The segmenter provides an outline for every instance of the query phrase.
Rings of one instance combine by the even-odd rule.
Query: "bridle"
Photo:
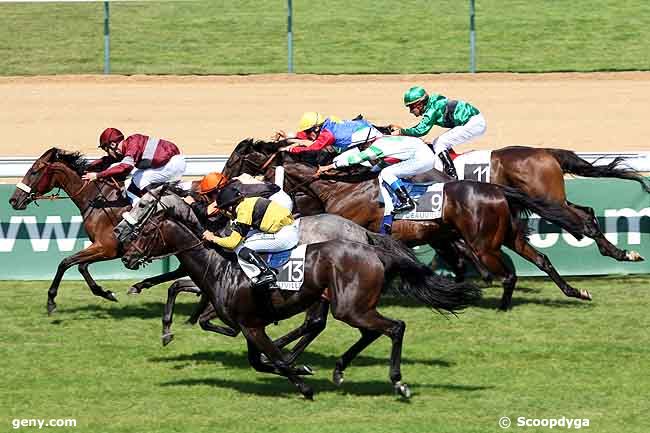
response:
[[[191,229],[181,222],[174,220],[175,223],[190,234],[194,238],[194,242],[188,246],[184,247],[172,252],[157,256],[149,256],[151,249],[159,239],[163,246],[163,249],[166,245],[163,235],[160,221],[155,224],[154,234],[149,237],[141,249],[137,244],[137,239],[141,236],[143,232],[149,232],[149,230],[145,230],[134,232],[134,236],[132,239],[132,243],[128,248],[135,250],[138,256],[136,263],[138,266],[160,259],[180,254],[184,252],[192,250],[202,245],[204,241],[197,236]],[[151,218],[147,218],[143,225],[143,228],[149,225],[153,225]]]

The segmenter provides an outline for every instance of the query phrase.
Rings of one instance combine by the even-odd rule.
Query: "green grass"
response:
[[[59,311],[51,318],[45,314],[46,282],[0,282],[0,378],[0,431],[10,431],[13,418],[76,418],[76,429],[57,428],[59,432],[341,432],[498,432],[497,421],[502,416],[590,418],[589,432],[647,433],[650,383],[650,327],[648,278],[572,279],[576,286],[591,289],[596,301],[587,304],[564,298],[558,289],[541,280],[520,280],[514,311],[505,314],[494,311],[501,289],[489,288],[482,305],[469,310],[458,319],[447,320],[425,309],[394,300],[386,302],[381,312],[408,322],[403,355],[403,375],[415,394],[409,403],[398,401],[391,393],[388,377],[389,340],[383,337],[368,349],[348,369],[343,389],[336,389],[329,379],[336,357],[355,341],[359,333],[333,320],[302,360],[316,368],[316,375],[307,379],[317,392],[314,402],[304,401],[284,378],[259,374],[248,368],[243,338],[229,339],[183,325],[195,298],[186,295],[177,309],[176,340],[165,349],[160,346],[159,335],[162,287],[133,298],[123,295],[127,282],[106,282],[106,286],[121,293],[121,303],[115,304],[93,297],[82,283],[65,281],[58,296]],[[277,335],[300,323],[300,316],[271,330]],[[511,427],[510,431],[542,432],[549,429]]]
[[[245,0],[232,2],[212,1],[111,2],[112,72],[127,74],[248,74],[287,72],[286,2],[277,0]],[[295,71],[301,73],[415,73],[468,71],[469,2],[410,0],[398,2],[385,0],[362,0],[352,3],[340,0],[321,2],[295,0],[294,5]],[[643,0],[476,0],[477,64],[479,71],[542,71],[650,70],[650,2]],[[103,3],[0,4],[0,75],[14,75],[77,73],[101,73],[103,69]]]

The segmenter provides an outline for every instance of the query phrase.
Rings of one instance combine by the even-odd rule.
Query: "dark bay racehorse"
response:
[[[329,241],[307,245],[304,270],[304,282],[299,290],[294,292],[274,292],[272,299],[274,313],[270,312],[239,267],[233,254],[217,248],[206,248],[200,238],[203,228],[189,206],[179,199],[175,205],[153,215],[128,245],[122,260],[130,268],[137,268],[142,262],[164,254],[175,254],[196,284],[209,299],[221,320],[233,329],[241,329],[248,343],[248,357],[252,367],[261,372],[278,373],[288,378],[306,398],[311,399],[314,391],[299,377],[305,371],[291,365],[267,335],[265,328],[274,320],[287,318],[305,310],[317,302],[325,290],[329,288],[332,298],[331,309],[334,317],[360,330],[362,337],[337,360],[333,375],[335,383],[341,384],[345,369],[358,354],[383,334],[392,339],[390,379],[396,392],[407,398],[411,395],[408,387],[402,380],[400,368],[404,322],[381,315],[376,308],[386,282],[395,276],[400,275],[399,293],[413,298],[427,306],[446,311],[454,311],[476,300],[480,292],[471,284],[455,283],[437,276],[427,267],[419,263],[408,249],[393,240],[390,249],[347,241]],[[261,354],[265,354],[271,361],[271,365],[261,362]]]
[[[340,216],[328,214],[321,214],[301,218],[299,226],[299,244],[310,244],[334,239],[351,241],[390,248],[392,244],[389,238],[372,232]],[[113,229],[119,240],[125,241],[141,230],[148,217],[157,211],[176,206],[177,201],[188,193],[169,186],[162,186],[151,190],[143,196],[136,206],[129,211],[129,221],[123,220]],[[307,346],[314,339],[323,331],[326,325],[329,300],[325,297],[307,311],[305,322],[299,328],[273,342],[280,348],[284,347],[299,338],[305,336],[291,351],[288,359],[295,360]],[[165,346],[172,341],[174,335],[171,331],[176,296],[182,292],[201,294],[200,289],[190,280],[183,279],[177,281],[168,288],[168,295],[164,310],[162,322],[162,341]],[[239,335],[238,330],[213,324],[211,320],[218,317],[207,297],[202,295],[199,304],[190,319],[190,323],[198,322],[203,330],[209,331],[232,337]],[[223,235],[227,235],[226,228],[228,219],[224,217],[221,221],[211,221],[211,229]]]
[[[429,244],[444,254],[449,251],[444,248],[449,241],[460,237],[471,247],[469,257],[474,253],[491,272],[504,277],[503,284],[504,290],[500,306],[501,310],[510,308],[516,277],[515,271],[502,257],[501,246],[505,245],[549,275],[566,296],[589,300],[591,296],[587,290],[578,290],[569,285],[557,272],[545,255],[537,251],[527,240],[527,224],[520,217],[520,212],[533,212],[565,228],[580,239],[579,230],[581,226],[574,221],[566,208],[537,199],[530,198],[516,189],[490,184],[467,181],[455,181],[446,183],[442,219],[429,221],[413,221],[397,220],[393,225],[393,237],[411,246]],[[346,174],[315,178],[316,167],[290,154],[276,152],[283,144],[249,140],[240,142],[227,162],[223,172],[230,177],[246,172],[250,174],[263,174],[268,179],[273,178],[275,166],[282,165],[285,170],[285,189],[289,192],[299,191],[303,193],[295,202],[303,214],[320,210],[340,215],[374,231],[378,231],[382,218],[383,210],[378,202],[379,186],[376,176],[352,171]],[[462,275],[464,269],[458,265],[454,269],[457,276]],[[453,256],[449,261],[452,266],[457,263]]]
[[[113,301],[118,301],[113,291],[105,290],[94,281],[87,268],[92,263],[114,259],[121,256],[112,228],[121,220],[121,215],[129,207],[107,207],[97,208],[92,205],[98,198],[107,201],[116,200],[121,194],[121,185],[106,181],[84,182],[81,177],[88,163],[81,154],[68,152],[52,147],[34,162],[9,200],[12,207],[17,210],[24,210],[30,202],[47,198],[46,194],[57,188],[63,190],[78,208],[82,216],[85,230],[92,244],[86,248],[62,260],[59,265],[55,276],[48,291],[47,311],[52,314],[56,308],[55,300],[62,277],[66,270],[76,265],[94,295]],[[137,287],[150,287],[156,284],[182,277],[186,274],[180,269],[145,280],[135,285]]]

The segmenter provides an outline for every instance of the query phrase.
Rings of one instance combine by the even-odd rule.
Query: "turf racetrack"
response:
[[[256,373],[248,366],[243,338],[230,339],[183,325],[196,299],[190,295],[181,296],[175,324],[176,338],[166,349],[160,346],[160,318],[165,288],[155,288],[135,298],[124,295],[129,282],[107,281],[104,286],[120,293],[120,303],[115,304],[93,297],[83,283],[64,281],[58,299],[59,311],[49,318],[45,312],[47,282],[0,282],[0,350],[1,354],[0,430],[12,432],[11,421],[16,418],[76,418],[78,427],[50,429],[59,432],[383,432],[497,432],[501,416],[539,418],[589,419],[589,432],[647,432],[650,351],[649,278],[602,278],[573,280],[576,286],[591,289],[595,300],[590,304],[563,297],[557,288],[539,279],[520,280],[512,313],[494,311],[502,290],[496,286],[487,290],[483,303],[450,320],[402,300],[386,299],[379,311],[407,322],[402,365],[404,378],[414,393],[410,402],[402,402],[392,395],[388,377],[389,340],[383,337],[370,347],[349,367],[341,390],[329,381],[336,358],[359,337],[357,331],[330,318],[328,327],[301,360],[316,369],[316,375],[306,379],[316,389],[315,402],[304,401],[284,378]],[[269,330],[275,336],[288,330],[302,320],[302,315]],[[509,431],[548,432],[548,428],[524,428],[513,425]]]

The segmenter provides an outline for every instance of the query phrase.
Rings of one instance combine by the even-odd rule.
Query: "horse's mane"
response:
[[[47,152],[51,152],[51,158],[49,162],[60,162],[64,164],[75,171],[77,174],[82,175],[86,170],[89,164],[89,162],[81,152],[71,152],[67,151],[57,148],[52,148]]]
[[[354,166],[337,169],[333,174],[324,174],[319,177],[323,180],[333,180],[339,182],[354,183],[358,183],[377,178],[379,172],[372,172],[370,168],[365,166]],[[304,152],[296,154],[282,153],[282,163],[300,163],[314,168],[331,163],[335,154],[327,152],[318,151],[316,152]],[[312,162],[312,158],[317,158],[317,163]]]

